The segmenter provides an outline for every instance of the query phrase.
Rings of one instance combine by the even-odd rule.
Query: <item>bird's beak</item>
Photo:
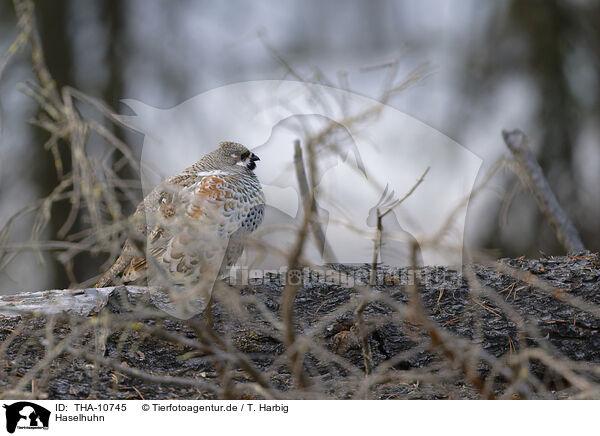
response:
[[[258,161],[261,159],[258,156],[253,153],[252,153],[250,157],[250,161],[255,162],[253,161]]]

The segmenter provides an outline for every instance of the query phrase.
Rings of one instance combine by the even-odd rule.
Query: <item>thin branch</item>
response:
[[[525,134],[519,130],[512,131],[503,131],[502,136],[507,146],[512,153],[520,169],[518,176],[522,178],[529,187],[537,202],[539,208],[553,228],[558,240],[567,251],[582,251],[586,249],[574,225],[570,219],[559,204],[545,177],[541,168],[535,158],[528,145],[528,140]]]

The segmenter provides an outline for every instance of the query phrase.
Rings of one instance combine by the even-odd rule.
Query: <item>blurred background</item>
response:
[[[241,81],[284,78],[287,69],[266,46],[274,48],[288,64],[302,74],[346,86],[366,96],[377,98],[386,73],[371,67],[399,60],[399,70],[408,72],[427,62],[429,75],[387,103],[443,133],[484,159],[480,181],[498,157],[508,154],[501,136],[502,129],[520,128],[528,134],[537,157],[557,197],[578,228],[586,248],[596,251],[600,248],[600,139],[599,106],[600,0],[500,0],[485,2],[475,0],[317,1],[230,1],[86,0],[35,1],[35,15],[48,67],[59,88],[66,85],[101,99],[118,112],[128,113],[119,101],[129,97],[160,108],[170,108],[206,90]],[[49,135],[26,122],[40,110],[36,103],[17,89],[18,84],[35,78],[27,46],[6,63],[0,83],[2,126],[0,141],[0,227],[17,211],[47,195],[58,182],[52,155],[43,146]],[[549,225],[543,220],[531,195],[510,172],[497,175],[490,190],[469,205],[466,243],[509,257],[564,254]],[[73,279],[51,253],[39,255],[25,249],[0,270],[0,291],[62,288],[73,284]],[[18,35],[17,18],[12,1],[0,0],[0,55],[5,53]],[[70,207],[68,200],[55,203],[43,238],[54,241]],[[105,258],[84,253],[79,257],[76,275],[81,280],[97,273]],[[7,241],[28,241],[34,216],[26,216],[11,226]],[[142,137],[113,126],[113,131],[139,153]]]

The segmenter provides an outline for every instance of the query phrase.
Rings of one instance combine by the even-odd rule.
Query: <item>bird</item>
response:
[[[243,251],[246,236],[255,230],[262,222],[265,208],[265,198],[260,182],[254,173],[259,157],[238,142],[225,141],[219,143],[217,148],[178,174],[167,179],[154,188],[137,207],[131,219],[135,232],[125,242],[120,255],[111,267],[103,274],[94,287],[99,288],[115,284],[132,284],[145,280],[162,290],[168,289],[172,298],[175,294],[179,299],[179,315],[187,318],[202,311],[211,300],[213,287],[217,279],[222,278],[237,261]]]

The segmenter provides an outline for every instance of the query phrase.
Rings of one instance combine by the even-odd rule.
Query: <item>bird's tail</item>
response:
[[[118,258],[112,266],[108,269],[94,286],[94,288],[98,288],[105,287],[111,284],[116,277],[124,271],[130,260],[123,252]]]

